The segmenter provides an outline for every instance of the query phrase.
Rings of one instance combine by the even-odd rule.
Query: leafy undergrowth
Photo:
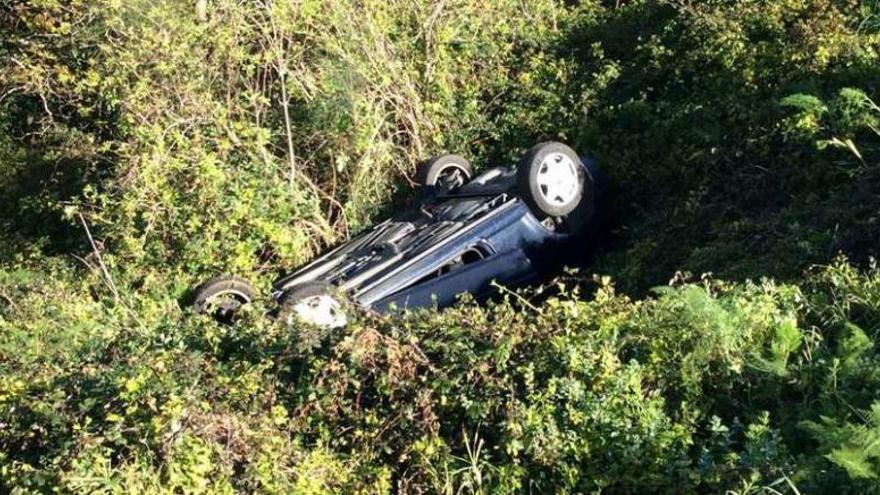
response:
[[[384,216],[410,194],[415,165],[433,155],[454,152],[470,158],[478,168],[513,164],[536,142],[558,139],[594,156],[611,181],[613,196],[605,206],[614,227],[595,270],[611,276],[631,296],[667,282],[676,271],[710,272],[729,280],[766,277],[796,281],[810,264],[828,264],[840,251],[859,264],[879,254],[880,115],[880,4],[875,0],[793,0],[782,2],[597,1],[517,0],[443,2],[314,0],[262,2],[200,0],[205,12],[177,0],[16,0],[0,7],[0,200],[0,258],[19,261],[85,251],[80,214],[101,242],[107,264],[135,278],[170,269],[186,272],[193,282],[222,271],[252,276],[295,266]]]
[[[115,492],[584,493],[589,492],[876,493],[880,466],[880,372],[875,348],[880,330],[880,275],[870,260],[880,253],[880,2],[848,0],[724,1],[484,0],[274,0],[13,0],[0,2],[0,492]],[[258,302],[234,329],[188,315],[179,305],[189,286],[221,271],[246,276],[262,284],[380,219],[410,194],[415,165],[433,154],[456,152],[472,158],[477,168],[512,163],[537,141],[561,140],[596,156],[612,187],[602,210],[611,225],[589,270],[610,276],[530,301],[528,294],[482,308],[466,301],[452,311],[383,318],[364,315],[347,330],[326,335],[276,326]],[[697,283],[686,274],[711,273]]]
[[[0,345],[0,487],[18,492],[59,487],[65,491],[135,493],[153,492],[386,493],[484,493],[689,492],[876,493],[880,462],[877,447],[880,436],[880,357],[874,348],[880,323],[880,270],[861,273],[843,261],[813,273],[804,285],[729,284],[708,280],[666,287],[638,303],[618,294],[608,280],[597,280],[590,300],[564,288],[537,307],[518,296],[482,308],[468,304],[440,313],[420,312],[397,318],[362,315],[344,331],[291,330],[273,322],[258,303],[233,328],[187,314],[147,283],[139,296],[93,303],[85,280],[80,286],[25,272],[7,272],[21,290],[0,312],[0,329],[6,337]]]

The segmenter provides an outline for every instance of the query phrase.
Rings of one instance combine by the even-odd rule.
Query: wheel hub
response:
[[[437,183],[442,185],[445,190],[449,191],[463,185],[467,180],[467,172],[459,166],[451,165],[442,170],[438,176]]]

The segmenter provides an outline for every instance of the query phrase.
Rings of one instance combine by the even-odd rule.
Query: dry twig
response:
[[[84,217],[81,213],[77,213],[82,224],[93,251],[95,255],[105,282],[113,294],[114,300],[118,302],[119,298],[119,294],[114,282],[104,262],[100,252]]]

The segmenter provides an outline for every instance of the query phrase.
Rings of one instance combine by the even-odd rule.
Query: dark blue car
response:
[[[454,303],[458,294],[469,293],[480,299],[493,293],[493,281],[505,286],[518,286],[534,280],[548,271],[560,267],[575,240],[588,241],[585,237],[596,216],[598,171],[594,163],[562,143],[550,142],[534,146],[515,168],[500,167],[488,169],[474,178],[471,164],[457,155],[443,155],[421,165],[417,177],[422,186],[421,197],[414,208],[379,224],[274,283],[272,294],[279,304],[278,317],[285,321],[297,320],[329,328],[345,326],[352,305],[381,312],[410,308],[445,307]],[[195,310],[231,322],[237,309],[254,298],[255,290],[241,278],[226,276],[210,280],[194,291]]]

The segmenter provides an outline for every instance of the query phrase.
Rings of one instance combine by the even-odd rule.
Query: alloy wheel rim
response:
[[[579,185],[579,176],[577,166],[572,159],[562,153],[549,153],[541,162],[539,166],[536,181],[541,195],[548,203],[558,206],[565,206],[577,199]]]
[[[339,328],[344,326],[348,321],[341,303],[330,295],[317,295],[304,298],[293,306],[291,316],[295,316],[300,321],[322,328]]]

